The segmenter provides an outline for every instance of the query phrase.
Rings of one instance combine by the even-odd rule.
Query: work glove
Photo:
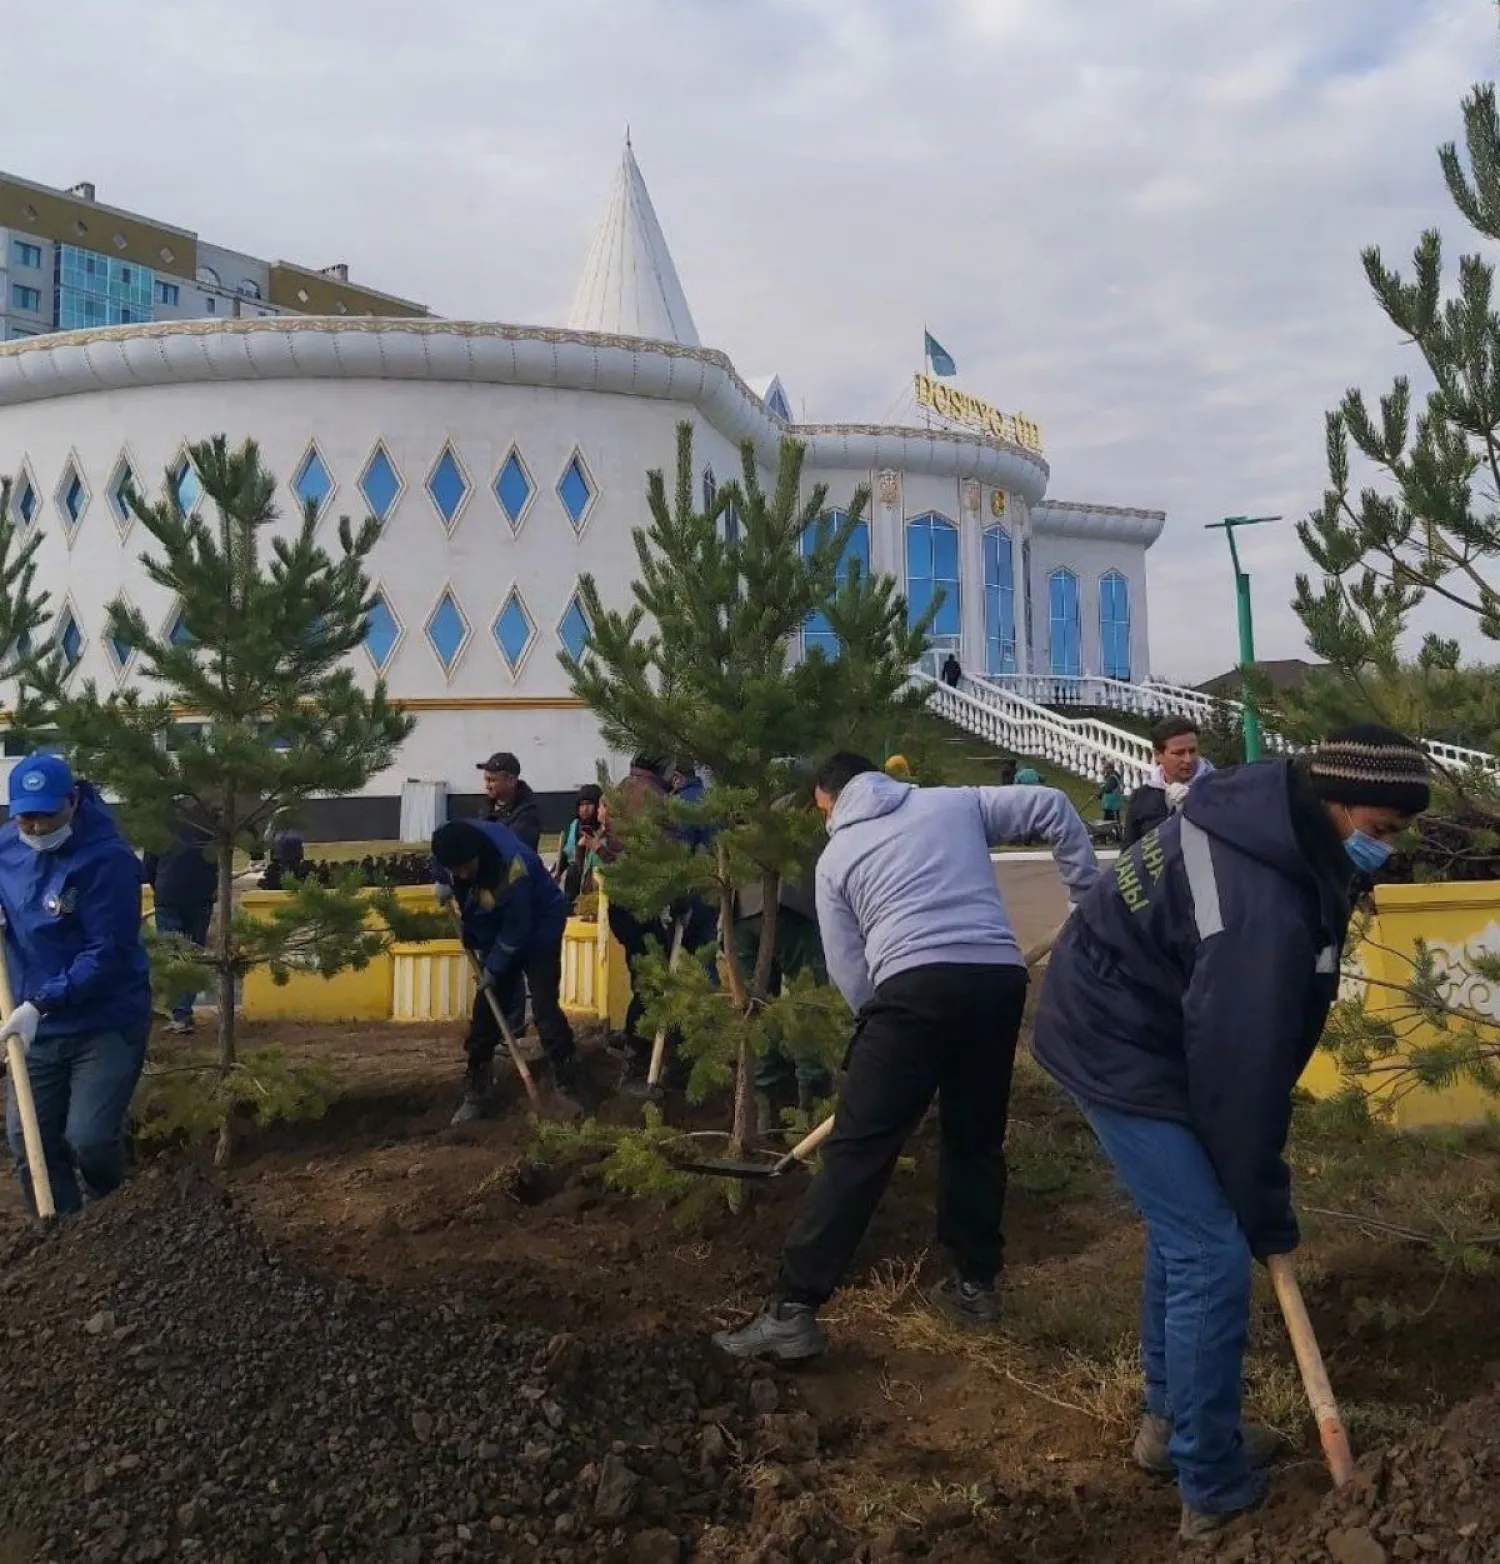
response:
[[[28,1051],[35,1040],[41,1017],[36,1005],[28,1001],[16,1007],[6,1019],[0,1030],[0,1043],[14,1036],[21,1042],[24,1051]]]
[[[434,886],[435,899],[439,908],[447,908],[455,901],[455,891],[451,884],[440,882]]]

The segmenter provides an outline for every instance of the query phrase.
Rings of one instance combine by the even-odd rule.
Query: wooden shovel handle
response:
[[[1349,1442],[1289,1255],[1279,1254],[1268,1257],[1267,1266],[1275,1293],[1285,1321],[1306,1394],[1318,1426],[1321,1444],[1335,1487],[1344,1487],[1354,1476],[1354,1462]]]
[[[6,1038],[7,1066],[22,1128],[24,1147],[38,1213],[44,1219],[55,1217],[56,1210],[23,1046],[17,1037]],[[0,1016],[7,1017],[14,1011],[15,1005],[3,944],[0,944]],[[0,941],[3,942],[4,919],[0,919]]]
[[[664,1069],[668,1032],[665,1026],[656,1031],[647,1076],[648,1087],[654,1088],[658,1086]],[[674,920],[673,935],[669,959],[669,971],[675,971],[684,942],[685,920]]]
[[[518,1044],[492,988],[485,984],[483,967],[476,953],[462,941],[462,915],[455,902],[451,906],[461,945],[469,961],[478,989],[484,993],[511,1060],[515,1067],[532,1106],[539,1109],[540,1099],[536,1082],[527,1062],[522,1056]]]
[[[784,1155],[775,1166],[775,1173],[785,1172],[798,1162],[805,1160],[818,1150],[831,1134],[834,1126],[835,1114],[830,1114]],[[1050,953],[1062,929],[1061,925],[1024,955],[1027,968],[1034,967]]]

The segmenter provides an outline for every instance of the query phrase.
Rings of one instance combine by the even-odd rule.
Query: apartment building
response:
[[[62,191],[0,172],[0,342],[51,332],[164,320],[302,315],[411,318],[432,316],[426,305],[352,283],[344,263],[314,269],[283,260],[269,261],[205,242],[193,231],[99,203],[94,184],[84,182]]]

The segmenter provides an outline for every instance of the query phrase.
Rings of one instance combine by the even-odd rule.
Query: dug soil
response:
[[[1175,1543],[1176,1494],[1137,1473],[1127,1458],[1140,1381],[1130,1353],[1140,1233],[1069,1110],[1034,1073],[1022,1074],[1013,1123],[1006,1326],[989,1337],[962,1336],[936,1321],[925,1295],[943,1268],[931,1245],[934,1148],[925,1130],[882,1205],[849,1287],[828,1310],[831,1354],[798,1375],[743,1370],[712,1353],[706,1338],[763,1297],[803,1181],[762,1184],[738,1215],[713,1193],[683,1212],[608,1189],[599,1146],[537,1134],[509,1083],[493,1120],[456,1132],[457,1040],[452,1030],[281,1028],[253,1032],[334,1067],[345,1090],[324,1120],[252,1133],[222,1178],[181,1153],[145,1159],[128,1189],[46,1235],[29,1230],[8,1192],[0,1209],[0,1564],[310,1561],[411,1564],[442,1560],[739,1564],[904,1558],[1131,1563],[1204,1555]],[[1491,1279],[1439,1261],[1431,1250],[1343,1227],[1314,1232],[1299,1259],[1311,1312],[1358,1445],[1370,1452],[1355,1488],[1331,1499],[1282,1335],[1265,1299],[1258,1305],[1251,1395],[1293,1443],[1266,1510],[1207,1555],[1250,1564],[1500,1560],[1500,1316]],[[592,1046],[587,1059],[596,1091],[607,1098],[616,1066]],[[640,1112],[610,1097],[600,1118]]]

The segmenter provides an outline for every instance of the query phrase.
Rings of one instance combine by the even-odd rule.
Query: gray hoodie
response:
[[[862,1009],[882,982],[910,968],[941,964],[1021,964],[1024,958],[995,881],[990,848],[1040,837],[1050,842],[1073,904],[1091,887],[1099,871],[1086,826],[1064,793],[1046,787],[919,788],[873,772],[857,775],[842,789],[828,822],[830,841],[816,868],[816,899],[821,936],[830,975],[854,1011]]]

